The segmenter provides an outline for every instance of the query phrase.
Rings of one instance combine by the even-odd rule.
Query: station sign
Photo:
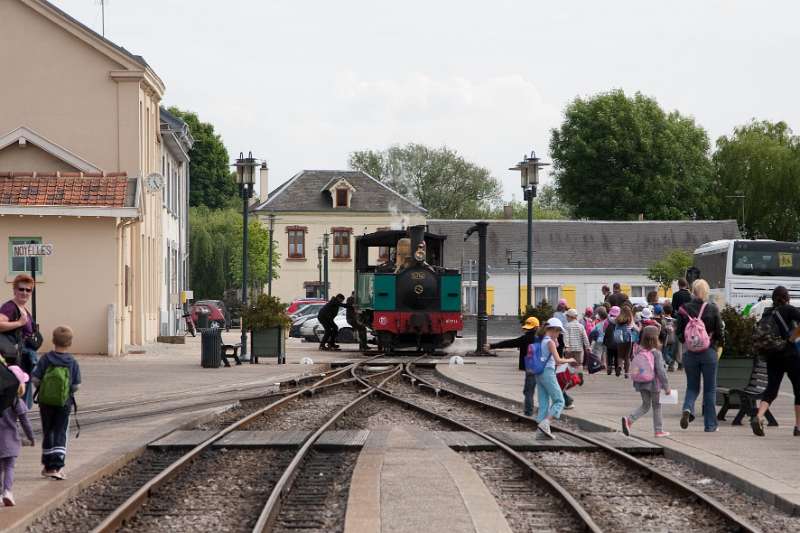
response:
[[[12,257],[44,257],[52,255],[54,251],[54,245],[51,243],[31,243],[27,244],[16,244],[12,245]]]

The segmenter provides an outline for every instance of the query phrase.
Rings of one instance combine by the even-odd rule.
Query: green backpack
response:
[[[59,407],[65,406],[68,402],[70,395],[70,388],[71,384],[70,369],[64,366],[49,365],[41,381],[38,391],[38,401],[40,404]]]

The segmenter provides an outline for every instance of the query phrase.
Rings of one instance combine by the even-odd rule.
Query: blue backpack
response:
[[[528,349],[528,353],[524,360],[526,372],[536,375],[542,374],[549,360],[553,356],[548,349],[547,356],[543,360],[542,356],[543,342],[539,341],[529,345]]]
[[[623,325],[618,324],[615,328],[613,334],[615,344],[621,344],[628,343],[632,342],[632,338],[631,331],[630,327]]]

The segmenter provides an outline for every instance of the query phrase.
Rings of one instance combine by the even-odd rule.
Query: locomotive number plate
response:
[[[418,295],[422,294],[424,291],[424,289],[422,285],[415,285],[414,288],[414,292]]]
[[[412,273],[411,274],[411,278],[415,280],[424,280],[426,276],[424,272],[414,272]]]

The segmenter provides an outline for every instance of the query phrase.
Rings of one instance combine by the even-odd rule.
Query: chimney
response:
[[[259,201],[262,202],[266,201],[268,198],[268,169],[266,161],[263,161],[260,168],[259,179]]]
[[[503,218],[505,219],[509,219],[509,220],[513,218],[513,206],[509,204],[510,205],[504,205],[503,208]]]

